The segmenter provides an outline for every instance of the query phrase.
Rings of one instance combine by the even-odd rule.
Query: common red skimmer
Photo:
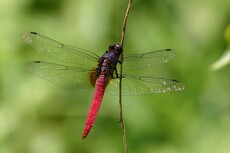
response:
[[[112,94],[119,95],[119,85],[120,75],[117,71],[121,63],[120,56],[123,50],[121,45],[115,44],[110,45],[107,51],[101,57],[90,51],[67,45],[61,43],[45,36],[34,32],[26,32],[22,34],[22,39],[27,43],[33,47],[40,53],[42,53],[64,64],[58,64],[42,61],[33,61],[27,65],[27,70],[48,81],[64,88],[81,90],[85,91],[94,89],[94,95],[88,114],[82,138],[85,139],[90,131],[97,116],[105,91]],[[140,72],[143,69],[166,62],[175,56],[175,52],[171,49],[163,49],[142,54],[138,54],[124,55],[123,61],[122,88],[123,86],[122,95],[140,95],[156,93],[162,93],[174,91],[179,91],[184,89],[184,85],[178,81],[173,79],[169,79],[150,76],[142,76]],[[136,75],[129,74],[130,71],[136,72]]]

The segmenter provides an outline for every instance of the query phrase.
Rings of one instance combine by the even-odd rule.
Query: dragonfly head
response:
[[[109,51],[115,52],[118,56],[122,53],[123,50],[122,45],[118,44],[111,44],[109,47]]]

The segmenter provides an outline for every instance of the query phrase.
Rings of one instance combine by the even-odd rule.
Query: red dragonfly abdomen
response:
[[[95,87],[94,97],[93,98],[88,114],[83,134],[82,139],[85,139],[90,131],[93,125],[96,118],[102,101],[106,86],[108,82],[108,77],[107,77],[104,75],[100,75],[97,80]]]

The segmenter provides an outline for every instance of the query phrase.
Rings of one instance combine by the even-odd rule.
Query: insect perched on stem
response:
[[[162,93],[174,91],[179,91],[184,89],[184,85],[178,81],[173,79],[160,78],[151,76],[142,76],[140,71],[146,71],[153,66],[166,62],[175,56],[175,52],[170,49],[166,49],[140,54],[125,55],[122,63],[120,59],[120,56],[123,50],[121,45],[117,44],[113,44],[108,47],[108,49],[101,57],[92,52],[75,47],[63,44],[45,36],[34,32],[26,32],[21,35],[24,41],[35,48],[39,53],[43,53],[52,58],[64,63],[63,65],[42,61],[35,61],[28,64],[27,67],[28,71],[33,73],[38,76],[64,88],[73,89],[84,91],[91,90],[94,88],[94,95],[88,114],[82,139],[85,139],[90,131],[97,116],[105,91],[109,93],[119,95],[119,87],[120,75],[117,70],[120,64],[123,63],[122,84],[122,95],[140,95],[156,93]],[[132,75],[128,73],[132,70]]]

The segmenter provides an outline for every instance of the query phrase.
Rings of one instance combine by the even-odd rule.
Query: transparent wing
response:
[[[184,89],[184,85],[178,81],[173,79],[159,78],[155,77],[139,76],[124,75],[122,79],[122,95],[127,95],[125,96],[134,95],[140,95],[156,93],[162,93],[175,91],[179,91]],[[119,93],[119,78],[115,79],[111,79],[111,80],[107,87],[106,92],[110,93],[111,94],[118,95]]]
[[[90,80],[89,76],[92,71],[89,69],[85,69],[63,65],[51,63],[40,61],[35,61],[30,63],[29,63],[26,68],[28,71],[38,76],[39,77],[44,79],[52,83],[67,89],[73,89],[85,91],[86,90],[91,89],[94,87],[90,84]]]
[[[59,42],[40,34],[33,32],[26,32],[22,34],[22,39],[27,43],[36,49],[39,53],[43,53],[52,58],[63,62],[75,65],[86,65],[89,67],[95,67],[97,64],[99,60],[99,56],[98,56],[92,52],[75,47],[63,44]]]
[[[123,72],[125,73],[130,71],[139,70],[137,71],[156,65],[166,62],[171,59],[175,56],[175,52],[171,49],[161,49],[163,50],[159,50],[146,53],[142,54],[136,54],[128,55],[124,55],[123,66]],[[118,63],[118,71],[120,67]]]

